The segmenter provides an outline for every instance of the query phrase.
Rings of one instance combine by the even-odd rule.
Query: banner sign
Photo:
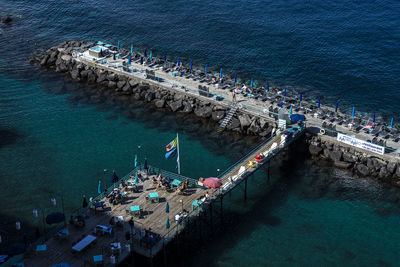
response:
[[[382,155],[384,154],[385,148],[382,146],[377,145],[372,143],[361,140],[354,137],[352,137],[339,133],[338,132],[337,141],[339,141],[345,143],[349,145],[375,153]]]
[[[286,120],[284,119],[278,119],[278,128],[284,130],[286,129]]]

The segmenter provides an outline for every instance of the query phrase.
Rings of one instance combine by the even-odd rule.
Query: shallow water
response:
[[[258,141],[251,138],[244,139],[229,133],[218,139],[214,124],[191,117],[157,111],[145,104],[102,92],[83,84],[71,82],[60,75],[40,70],[28,64],[27,59],[39,49],[69,39],[102,40],[115,43],[118,39],[127,49],[132,41],[137,49],[147,48],[160,55],[166,52],[173,61],[179,56],[186,62],[191,58],[198,65],[207,63],[216,70],[222,65],[225,73],[237,71],[244,80],[253,77],[259,81],[280,84],[325,96],[325,101],[339,100],[349,106],[356,103],[357,109],[366,112],[376,110],[389,116],[398,116],[399,56],[396,45],[399,41],[399,5],[397,1],[337,2],[303,2],[213,1],[170,1],[165,3],[146,1],[142,3],[102,1],[62,1],[0,1],[0,14],[10,13],[16,18],[10,26],[1,25],[0,47],[0,186],[4,189],[0,197],[2,205],[0,228],[9,230],[0,249],[17,234],[13,227],[16,220],[22,220],[22,232],[33,235],[32,228],[41,223],[32,219],[32,208],[42,208],[46,214],[56,209],[50,205],[50,198],[56,196],[59,210],[61,192],[68,212],[79,206],[83,195],[90,196],[96,193],[98,180],[107,181],[113,168],[120,177],[132,168],[134,156],[147,157],[149,163],[170,170],[175,170],[175,162],[164,160],[164,147],[179,131],[183,174],[196,178],[216,175],[216,169],[225,169]],[[399,191],[372,180],[352,178],[351,174],[331,168],[329,164],[294,159],[301,152],[293,152],[295,157],[285,158],[273,168],[273,176],[280,181],[270,194],[264,171],[250,182],[247,202],[243,202],[242,195],[237,191],[226,205],[228,228],[199,252],[187,256],[182,265],[253,266],[366,265],[397,266],[400,235],[396,232],[399,216]],[[104,177],[103,168],[108,170]]]

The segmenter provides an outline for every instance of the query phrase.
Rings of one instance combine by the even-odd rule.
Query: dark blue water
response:
[[[40,70],[28,64],[27,59],[42,49],[68,39],[117,42],[128,48],[132,42],[137,50],[148,49],[159,55],[167,54],[170,60],[176,60],[178,56],[186,63],[191,59],[199,66],[206,64],[217,72],[221,66],[225,74],[237,72],[243,80],[256,79],[259,84],[269,83],[303,91],[306,96],[322,95],[324,103],[332,103],[339,98],[341,105],[355,106],[359,112],[379,112],[382,116],[399,118],[398,105],[400,98],[397,93],[400,83],[400,55],[398,51],[400,40],[400,2],[396,1],[169,1],[144,1],[140,3],[128,1],[7,1],[0,0],[0,15],[11,14],[15,20],[9,25],[0,24],[0,186],[4,189],[0,197],[2,208],[1,215],[5,225],[13,224],[16,219],[30,221],[32,208],[42,207],[49,213],[49,198],[63,192],[68,211],[80,204],[82,194],[95,195],[98,179],[103,179],[103,169],[116,170],[120,176],[132,168],[134,154],[138,153],[155,165],[174,171],[175,163],[163,160],[163,148],[179,131],[182,143],[182,173],[195,177],[215,175],[217,168],[223,169],[254,145],[256,141],[235,137],[209,138],[216,130],[196,119],[157,112],[139,103],[109,95],[101,95],[99,99],[90,98],[97,90],[71,82],[59,75]],[[399,259],[400,237],[397,230],[399,217],[397,191],[368,179],[354,179],[347,173],[333,170],[328,166],[314,166],[311,162],[291,166],[284,161],[273,170],[274,177],[282,181],[271,193],[263,172],[250,186],[249,200],[245,204],[239,195],[234,196],[227,208],[234,226],[201,251],[202,256],[194,254],[190,265],[245,266],[285,265],[289,266],[388,265],[397,266]],[[341,189],[325,187],[327,177],[335,181]],[[34,225],[40,222],[26,222]]]

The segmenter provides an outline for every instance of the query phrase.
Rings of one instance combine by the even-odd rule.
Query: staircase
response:
[[[220,125],[218,129],[218,132],[222,132],[230,122],[232,118],[235,114],[238,108],[239,107],[235,104],[232,104],[230,109],[228,113],[223,120]]]

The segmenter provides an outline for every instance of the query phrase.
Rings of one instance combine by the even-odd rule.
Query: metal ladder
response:
[[[218,129],[218,133],[219,132],[223,131],[230,122],[232,118],[235,114],[238,108],[239,107],[235,104],[232,104],[230,109],[228,113],[223,120],[220,125]]]

